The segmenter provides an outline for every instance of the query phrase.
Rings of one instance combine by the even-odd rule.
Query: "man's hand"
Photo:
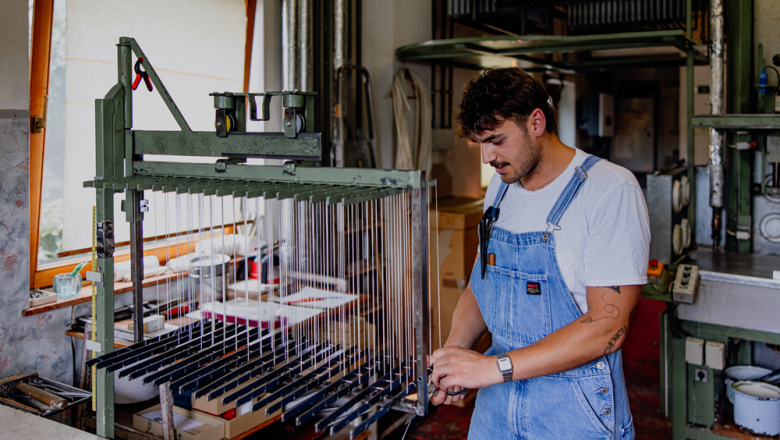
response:
[[[446,395],[448,390],[452,393],[460,392],[463,388],[472,389],[480,389],[495,384],[503,382],[503,377],[498,369],[495,356],[486,356],[477,352],[452,346],[442,348],[434,351],[429,360],[429,365],[434,367],[431,377],[433,383],[440,390],[431,399],[431,403],[435,405],[452,403],[462,399],[463,395],[453,396]]]

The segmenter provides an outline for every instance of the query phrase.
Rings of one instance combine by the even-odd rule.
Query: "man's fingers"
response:
[[[430,399],[430,403],[436,406],[440,405],[443,401],[443,400],[444,399],[440,398],[440,394],[438,390],[432,394]]]
[[[436,350],[431,354],[431,363],[434,364],[439,359],[443,357],[454,353],[462,349],[458,347],[444,347]]]
[[[447,375],[447,376],[440,378],[439,383],[439,388],[442,389],[453,389],[456,387],[460,389],[460,386],[457,385],[457,378],[452,376]]]
[[[436,386],[441,389],[440,382],[442,378],[446,376],[449,369],[446,365],[437,365],[433,370],[431,375],[431,379]]]

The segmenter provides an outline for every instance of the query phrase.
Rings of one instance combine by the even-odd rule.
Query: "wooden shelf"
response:
[[[114,337],[114,348],[124,348],[130,346],[134,344],[134,342],[121,339]],[[78,332],[69,330],[64,333],[68,336],[79,339],[84,340],[84,332]]]
[[[55,302],[50,303],[35,307],[32,307],[22,311],[22,316],[30,316],[50,311],[83,303],[90,302],[92,298],[92,285],[90,284],[83,286],[79,294],[73,297],[65,299],[59,299]],[[179,278],[188,276],[188,272],[177,272],[179,273],[168,274],[156,277],[151,277],[143,281],[143,287],[149,287],[158,283],[167,282]],[[127,292],[134,290],[132,282],[114,282],[114,295]]]

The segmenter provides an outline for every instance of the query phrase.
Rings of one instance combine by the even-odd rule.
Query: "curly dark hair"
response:
[[[461,102],[458,120],[461,127],[461,135],[468,138],[475,134],[494,129],[502,120],[513,119],[521,128],[526,122],[527,118],[535,108],[539,108],[544,113],[546,120],[546,132],[555,133],[557,129],[557,118],[556,111],[550,103],[550,97],[541,83],[519,68],[497,68],[486,70],[477,78],[468,83]]]

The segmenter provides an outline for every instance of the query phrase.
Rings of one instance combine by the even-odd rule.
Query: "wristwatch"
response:
[[[502,375],[505,383],[512,381],[513,373],[513,368],[511,358],[507,354],[503,353],[497,356],[497,362],[498,368]]]

